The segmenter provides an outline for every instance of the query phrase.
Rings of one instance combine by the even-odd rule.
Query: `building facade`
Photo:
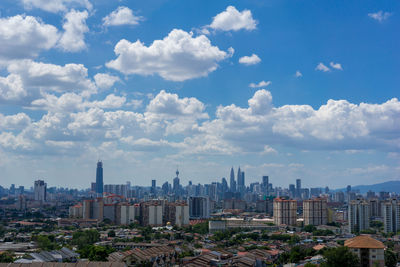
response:
[[[382,203],[382,213],[384,224],[384,232],[387,233],[397,233],[400,229],[400,202],[395,199]]]
[[[314,225],[314,226],[327,224],[327,200],[324,198],[315,198],[317,199],[304,200],[303,203],[303,211],[304,225]]]
[[[351,201],[348,206],[348,224],[349,230],[351,233],[355,233],[360,232],[360,231],[369,229],[370,214],[369,207],[369,203],[366,201],[362,199],[357,199],[352,201]]]
[[[275,198],[273,204],[273,211],[274,223],[277,225],[296,225],[297,215],[297,202],[298,201],[281,198]]]
[[[36,180],[34,183],[34,200],[37,201],[45,202],[47,198],[47,184],[42,180]]]

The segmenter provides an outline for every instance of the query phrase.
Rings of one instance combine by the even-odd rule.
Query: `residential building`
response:
[[[208,197],[197,196],[193,196],[188,198],[189,210],[189,215],[190,219],[208,219],[210,216],[210,202]]]
[[[393,199],[391,200],[383,203],[382,206],[382,211],[384,226],[384,232],[387,233],[397,233],[400,229],[400,203],[397,199]]]
[[[327,202],[326,198],[314,198],[316,199],[304,200],[303,203],[303,211],[304,225],[325,225],[327,222]]]
[[[189,225],[189,206],[186,202],[182,201],[181,202],[177,202],[167,203],[166,204],[164,208],[164,222],[167,223],[169,222],[171,225],[175,225],[180,227],[184,226]]]
[[[360,235],[345,241],[344,246],[348,247],[349,249],[359,257],[360,261],[360,267],[385,267],[385,260],[384,253],[385,245],[381,242],[373,238],[368,235]]]
[[[47,197],[47,184],[42,180],[36,180],[34,183],[34,200],[37,201],[45,202]]]
[[[370,213],[369,207],[369,203],[366,201],[362,199],[357,199],[352,201],[351,201],[348,206],[348,224],[349,230],[351,233],[355,233],[359,232],[363,230],[369,229]]]
[[[274,199],[273,206],[273,211],[274,223],[277,225],[296,225],[297,215],[297,201],[295,200],[286,199],[278,197]]]

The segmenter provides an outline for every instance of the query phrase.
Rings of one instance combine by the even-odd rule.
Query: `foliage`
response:
[[[294,246],[290,251],[282,253],[277,261],[282,264],[289,263],[297,263],[302,260],[306,257],[310,256],[314,256],[317,252],[311,248],[307,248],[300,246]]]
[[[110,230],[107,235],[109,236],[107,237],[115,237],[116,235],[115,231],[114,230]]]
[[[383,222],[379,221],[371,221],[370,223],[370,227],[375,228],[379,228],[379,229],[383,227]]]
[[[306,232],[312,233],[312,232],[317,230],[317,228],[313,225],[307,225],[302,229]]]
[[[385,265],[385,266],[389,267],[393,267],[397,266],[398,258],[397,256],[392,250],[388,249],[384,251]]]
[[[78,250],[78,254],[79,253],[81,258],[86,258],[90,260],[91,261],[107,261],[107,258],[109,254],[115,251],[116,250],[109,246],[100,246],[88,245],[81,248],[83,249]]]
[[[315,264],[309,263],[309,262],[305,264],[304,267],[317,267],[317,265]]]
[[[72,240],[72,244],[77,245],[78,247],[78,249],[82,249],[84,247],[88,245],[91,245],[99,241],[100,237],[100,235],[98,231],[93,229],[93,230],[78,231],[74,233],[73,232]]]
[[[209,232],[209,225],[208,221],[204,221],[206,222],[199,223],[192,226],[192,225],[189,226],[185,228],[184,229],[185,232],[195,233],[202,234],[208,234]]]
[[[4,251],[4,252],[0,254],[0,262],[3,263],[12,263],[14,261],[14,257],[13,253],[12,253],[8,251]]]
[[[42,250],[43,250],[47,251],[57,249],[58,247],[57,243],[55,241],[55,236],[53,235],[40,235],[32,237],[33,240],[37,242],[38,247]]]
[[[327,223],[328,226],[341,227],[341,223],[337,222],[331,222]]]
[[[325,230],[321,229],[319,230],[317,230],[313,231],[313,235],[316,236],[326,236],[335,235],[334,232],[328,229]]]
[[[324,252],[324,256],[326,260],[325,262],[321,264],[321,267],[327,267],[348,266],[358,266],[359,264],[359,260],[358,256],[350,251],[348,247],[342,246],[340,247],[328,249]]]
[[[360,233],[361,234],[376,234],[376,230],[372,229],[363,229],[365,230],[361,230]]]
[[[291,239],[291,235],[287,234],[275,234],[271,235],[270,239],[273,240],[288,241]]]

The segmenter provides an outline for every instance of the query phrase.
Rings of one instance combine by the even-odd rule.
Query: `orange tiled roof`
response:
[[[368,235],[362,235],[349,239],[345,241],[344,245],[350,248],[360,248],[379,249],[384,249],[385,247],[383,243],[375,239]]]

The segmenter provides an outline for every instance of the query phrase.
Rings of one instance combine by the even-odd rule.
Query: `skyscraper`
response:
[[[180,185],[179,172],[177,169],[176,173],[176,177],[173,180],[173,191],[176,196],[179,196],[180,194]]]
[[[96,177],[96,192],[97,194],[102,196],[103,194],[103,171],[102,162],[100,161],[97,162]]]
[[[236,192],[236,185],[234,171],[232,166],[230,174],[230,191],[232,192]]]
[[[369,203],[366,201],[362,199],[358,199],[350,202],[348,208],[348,221],[349,231],[352,233],[359,232],[363,230],[369,229],[370,212],[369,211]]]
[[[151,193],[154,194],[156,193],[156,180],[153,179],[152,182],[151,189]]]
[[[262,184],[263,192],[267,194],[268,195],[269,180],[269,176],[263,176],[262,179]]]
[[[43,180],[38,180],[34,182],[34,200],[37,201],[45,202],[46,201],[47,185]]]
[[[301,185],[301,179],[296,179],[296,196],[297,198],[301,198],[301,192],[302,194]]]
[[[237,178],[238,182],[237,191],[238,191],[242,194],[244,193],[245,189],[245,176],[244,172],[241,171],[239,166]]]

